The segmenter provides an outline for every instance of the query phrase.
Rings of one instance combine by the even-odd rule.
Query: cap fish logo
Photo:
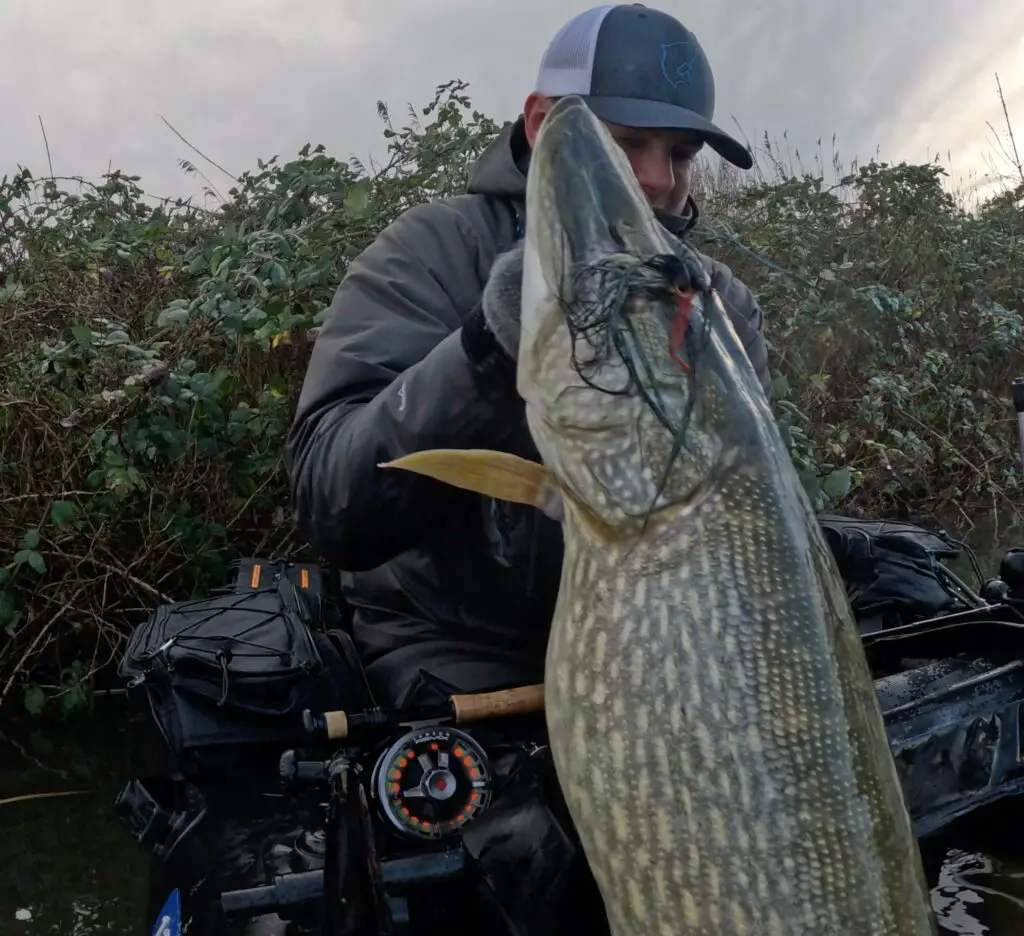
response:
[[[661,66],[663,75],[668,83],[675,89],[682,87],[692,88],[693,82],[693,68],[696,52],[694,44],[688,40],[661,45]]]

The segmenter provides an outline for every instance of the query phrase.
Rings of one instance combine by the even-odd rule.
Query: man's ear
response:
[[[528,144],[532,149],[544,118],[554,102],[551,99],[537,92],[533,92],[527,97],[523,107],[525,137]]]

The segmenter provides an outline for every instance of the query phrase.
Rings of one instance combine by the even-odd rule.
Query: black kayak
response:
[[[820,518],[847,585],[875,682],[907,805],[919,839],[934,836],[977,809],[1024,789],[1024,764],[1019,721],[1024,692],[1024,552],[1013,548],[1002,560],[998,578],[985,582],[971,552],[961,543],[908,523],[866,522],[828,516]],[[944,564],[968,557],[980,581],[976,592]]]
[[[120,670],[144,716],[140,770],[118,798],[117,813],[151,858],[152,892],[147,927],[174,936],[191,919],[193,932],[254,934],[479,932],[484,927],[509,936],[546,936],[570,925],[605,933],[601,915],[584,922],[580,908],[592,904],[594,893],[546,755],[542,714],[455,727],[450,708],[385,713],[376,707],[351,640],[336,575],[316,567],[252,559],[238,564],[232,581],[208,599],[163,605],[131,637]],[[867,521],[829,515],[819,518],[843,576],[869,659],[909,812],[919,839],[930,839],[1021,790],[1024,779],[1019,713],[1024,694],[1024,552],[1009,551],[997,579],[985,582],[969,549],[945,535],[903,522]],[[422,805],[402,806],[388,791],[413,778],[423,788]],[[349,738],[326,740],[323,712],[343,709]],[[447,767],[437,789],[419,764],[464,764],[466,769]],[[975,567],[976,590],[950,569],[965,558]]]

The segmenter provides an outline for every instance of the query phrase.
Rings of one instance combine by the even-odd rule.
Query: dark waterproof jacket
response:
[[[528,152],[521,119],[502,133],[473,166],[466,195],[413,207],[397,219],[349,266],[313,348],[287,447],[295,522],[314,547],[341,570],[360,651],[392,686],[406,678],[390,670],[427,667],[465,690],[542,677],[546,640],[560,576],[562,545],[560,526],[534,509],[478,496],[405,472],[378,468],[378,464],[413,451],[435,448],[491,448],[538,460],[515,389],[514,368],[494,355],[468,354],[462,326],[480,323],[479,301],[493,261],[517,242],[516,209],[522,207]],[[702,256],[761,381],[768,387],[767,350],[762,334],[762,314],[749,290],[723,265]],[[485,661],[475,668],[453,669],[442,661],[458,658]],[[681,234],[684,220],[662,222]]]

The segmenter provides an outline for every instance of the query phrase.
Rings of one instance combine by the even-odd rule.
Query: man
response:
[[[467,195],[413,207],[401,216],[349,267],[314,347],[291,432],[288,451],[296,524],[318,550],[344,571],[345,592],[354,612],[354,634],[379,703],[401,705],[431,701],[454,690],[471,691],[541,681],[547,634],[559,581],[562,547],[560,526],[532,509],[479,497],[406,472],[382,471],[377,464],[416,450],[447,447],[500,449],[537,460],[514,383],[518,322],[500,322],[481,299],[494,260],[514,246],[528,219],[522,217],[530,148],[554,97],[579,93],[614,133],[665,228],[682,238],[697,220],[697,207],[689,193],[694,158],[704,143],[742,169],[753,165],[748,151],[713,124],[714,80],[706,57],[694,35],[666,13],[635,4],[598,7],[573,17],[550,43],[521,117],[498,137],[472,169]],[[748,289],[724,266],[702,257],[766,390],[769,382],[761,313]]]

